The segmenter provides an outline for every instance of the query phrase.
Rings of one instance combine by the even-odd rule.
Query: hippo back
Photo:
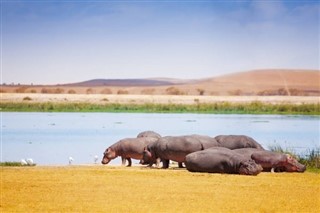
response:
[[[139,133],[137,136],[137,138],[144,137],[150,137],[161,138],[161,135],[153,131],[146,131]]]
[[[215,138],[219,144],[219,146],[224,147],[230,149],[250,148],[254,148],[264,150],[264,148],[256,141],[252,138],[244,135],[218,135],[220,136],[216,136]]]
[[[168,136],[161,138],[157,141],[155,146],[156,150],[156,155],[162,159],[172,160],[175,161],[180,162],[184,162],[185,160],[185,156],[190,153],[201,150],[203,149],[202,145],[199,140],[194,137],[190,136]]]

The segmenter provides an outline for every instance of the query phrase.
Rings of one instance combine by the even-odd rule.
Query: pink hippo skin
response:
[[[263,171],[272,172],[303,172],[306,170],[306,166],[300,163],[290,155],[288,154],[279,153],[265,150],[260,150],[252,148],[243,148],[233,150],[239,154],[249,157],[251,157],[255,162],[259,164],[263,167]]]

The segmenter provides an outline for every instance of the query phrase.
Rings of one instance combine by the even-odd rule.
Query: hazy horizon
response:
[[[52,1],[48,2],[28,1],[1,1],[1,83],[40,84],[58,84],[78,82],[94,79],[130,79],[163,77],[185,79],[196,79],[216,76],[243,71],[274,68],[281,69],[308,69],[319,70],[319,1],[253,1],[249,0],[239,1],[122,1]]]

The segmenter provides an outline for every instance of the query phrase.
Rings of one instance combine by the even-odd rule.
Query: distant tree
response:
[[[205,90],[203,89],[198,88],[197,91],[200,93],[198,94],[202,96],[203,94],[204,96]]]
[[[93,94],[94,92],[95,91],[91,88],[89,88],[86,90],[86,94]]]
[[[64,93],[64,89],[60,88],[56,88],[55,90],[54,88],[54,93],[57,94],[59,94]]]
[[[68,89],[68,94],[76,94],[76,91],[72,89],[70,89],[69,91]]]
[[[174,87],[170,87],[166,89],[166,93],[169,95],[184,95],[186,94],[178,89],[179,88]]]

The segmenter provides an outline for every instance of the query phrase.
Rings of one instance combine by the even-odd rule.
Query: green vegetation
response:
[[[197,113],[220,114],[285,114],[308,115],[320,115],[320,104],[303,104],[299,105],[287,104],[271,104],[259,102],[243,103],[232,103],[228,102],[214,103],[200,103],[195,100],[195,103],[190,105],[186,104],[155,104],[151,103],[141,104],[137,104],[99,103],[56,103],[52,102],[40,103],[30,103],[26,102],[20,103],[0,103],[1,111],[5,111],[12,112],[16,111],[23,112],[128,112],[151,113]]]
[[[296,154],[289,150],[285,149],[278,145],[279,146],[275,146],[269,147],[269,150],[276,152],[289,154],[293,156],[298,159],[299,162],[307,166],[307,170],[311,172],[313,172],[320,173],[320,149],[318,148],[310,150],[304,155],[300,155]]]
[[[0,166],[12,167],[25,166],[34,166],[37,164],[28,165],[30,164],[23,165],[19,162],[0,162]]]

